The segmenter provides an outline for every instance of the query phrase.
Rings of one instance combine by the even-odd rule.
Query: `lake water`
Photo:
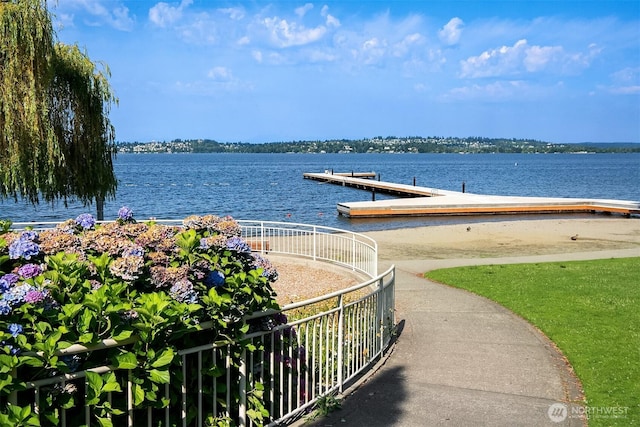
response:
[[[180,219],[192,214],[230,215],[238,219],[294,222],[321,225],[359,231],[456,222],[471,222],[493,218],[429,218],[351,219],[338,216],[336,206],[339,202],[371,201],[371,194],[364,191],[303,179],[303,172],[320,172],[331,169],[337,172],[377,172],[384,181],[416,185],[460,192],[464,181],[467,192],[483,194],[553,197],[573,197],[640,200],[640,153],[623,154],[375,154],[118,154],[113,167],[119,182],[116,199],[105,202],[105,219],[114,219],[120,206],[129,206],[138,220],[151,218]],[[86,212],[95,213],[95,208],[74,203],[65,208],[62,203],[35,207],[11,200],[0,201],[0,218],[15,221],[62,221]],[[376,193],[376,200],[390,197]]]

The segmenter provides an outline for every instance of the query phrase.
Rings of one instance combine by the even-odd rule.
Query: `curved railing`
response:
[[[254,250],[268,253],[300,256],[310,258],[315,261],[331,262],[364,274],[371,278],[377,276],[377,243],[372,239],[364,235],[334,228],[294,223],[255,221],[247,221],[239,220],[242,230],[242,236],[252,244]]]
[[[364,275],[367,279],[352,287],[282,307],[280,312],[256,313],[250,317],[251,323],[268,325],[249,332],[244,338],[254,344],[255,351],[243,351],[237,368],[227,364],[227,372],[213,376],[207,371],[206,360],[230,360],[231,345],[214,342],[180,351],[183,369],[183,386],[179,405],[168,407],[161,412],[135,410],[131,401],[134,379],[125,373],[127,402],[122,409],[126,414],[127,425],[167,425],[171,413],[182,413],[182,425],[205,425],[207,415],[229,417],[239,426],[255,425],[248,413],[251,399],[259,392],[269,414],[264,424],[280,425],[304,414],[320,399],[330,394],[342,392],[364,371],[383,356],[391,342],[395,326],[395,270],[393,266],[383,273],[377,273],[377,245],[375,241],[361,234],[338,229],[301,224],[258,221],[238,221],[242,229],[242,235],[251,245],[253,250],[264,253],[307,258],[336,265]],[[59,384],[63,387],[67,384],[86,380],[84,371],[27,383],[27,388],[34,390],[34,409],[37,413],[37,397],[41,387]],[[88,347],[77,345],[63,350],[64,354],[98,351],[131,343],[106,340],[100,344]],[[227,389],[225,402],[207,402],[205,390],[213,391],[214,396]],[[48,223],[14,224],[14,228],[47,228]],[[197,366],[198,379],[184,378],[187,374],[186,366]],[[286,315],[288,322],[271,326],[270,322],[274,315]],[[110,365],[91,369],[101,373],[115,370]],[[239,384],[239,396],[231,396],[232,384]],[[187,390],[186,383],[198,383],[198,390]],[[238,407],[232,413],[222,408]],[[167,401],[170,388],[167,384],[165,390]]]

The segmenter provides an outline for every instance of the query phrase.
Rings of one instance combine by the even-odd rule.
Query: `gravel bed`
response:
[[[345,268],[327,263],[292,257],[276,256],[267,256],[277,270],[279,277],[272,286],[277,295],[278,304],[283,305],[304,300],[350,287],[366,280],[364,276],[351,271]]]

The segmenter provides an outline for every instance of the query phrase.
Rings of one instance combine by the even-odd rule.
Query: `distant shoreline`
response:
[[[345,154],[358,153],[425,153],[436,154],[440,153],[467,154],[520,154],[577,153],[581,154],[602,153],[640,153],[640,143],[597,143],[561,144],[525,139],[481,138],[471,137],[467,138],[433,137],[389,137],[355,140],[296,141],[288,142],[272,142],[259,144],[251,143],[223,143],[213,140],[183,140],[124,143],[117,143],[118,153],[268,153],[276,154],[293,153],[324,154],[341,153]]]

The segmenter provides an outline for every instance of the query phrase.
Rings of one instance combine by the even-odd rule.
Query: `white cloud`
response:
[[[335,54],[330,52],[318,50],[313,50],[308,53],[308,57],[311,62],[334,62],[340,58]]]
[[[460,69],[459,76],[465,78],[477,78],[522,75],[522,74],[542,72],[565,75],[575,75],[590,67],[594,60],[600,56],[603,50],[599,45],[592,43],[583,51],[578,50],[570,51],[560,45],[530,45],[526,39],[520,39],[512,46],[503,46],[494,49],[486,50],[479,55],[470,57],[460,62]]]
[[[68,0],[61,4],[57,4],[55,7],[62,12],[58,12],[59,22],[66,26],[73,26],[74,14],[65,10],[78,10],[86,12],[91,18],[84,18],[88,26],[100,26],[105,24],[121,31],[132,31],[136,20],[131,16],[128,8],[119,1],[89,0]]]
[[[245,16],[245,12],[244,8],[240,7],[234,7],[230,8],[225,8],[219,9],[221,13],[228,15],[231,19],[235,21],[242,20]]]
[[[460,76],[464,78],[476,78],[506,76],[520,74],[525,72],[537,72],[548,68],[552,65],[560,65],[566,62],[568,57],[561,46],[530,46],[526,39],[520,39],[512,46],[504,46],[483,52],[479,55],[470,57],[460,63],[461,67]]]
[[[613,84],[608,89],[609,92],[615,94],[627,95],[634,94],[640,94],[640,67],[628,67],[610,74]]]
[[[229,81],[233,79],[232,71],[227,68],[220,66],[216,66],[207,72],[207,77],[216,81]]]
[[[323,37],[327,31],[326,27],[321,25],[314,28],[307,28],[302,25],[295,22],[290,22],[285,19],[275,18],[265,18],[262,22],[263,26],[267,29],[271,42],[277,46],[282,47],[300,46],[315,42]]]
[[[304,15],[314,7],[312,3],[307,3],[303,6],[299,7],[295,9],[295,13],[300,17],[304,17]]]
[[[328,27],[332,27],[337,28],[341,25],[339,20],[330,14],[328,12],[329,8],[326,4],[321,10],[321,16],[325,17],[326,18],[325,23]]]
[[[405,56],[408,52],[412,50],[415,46],[424,42],[424,38],[421,34],[417,33],[413,33],[406,36],[398,43],[394,44],[393,49],[393,55],[397,57]]]
[[[218,27],[216,24],[215,20],[206,14],[199,14],[187,24],[183,25],[176,25],[176,32],[180,35],[181,39],[189,43],[200,45],[213,44],[217,42]]]
[[[367,65],[370,65],[378,63],[382,60],[386,53],[387,49],[387,44],[386,40],[381,40],[376,37],[374,37],[363,42],[359,50],[353,51],[355,56],[363,63]]]
[[[455,101],[477,99],[496,102],[502,101],[514,98],[520,98],[527,93],[531,93],[531,89],[524,81],[514,80],[512,81],[501,81],[483,85],[476,84],[468,86],[455,88],[451,89],[448,93],[444,95],[442,99],[446,101]]]
[[[563,54],[563,49],[558,46],[531,46],[530,48],[526,49],[523,63],[527,71],[532,72],[541,70],[551,61],[558,58],[559,56]]]
[[[259,63],[262,63],[263,59],[263,55],[261,51],[257,50],[253,50],[251,54],[255,61]]]
[[[182,0],[178,6],[172,6],[169,4],[164,2],[160,2],[153,6],[149,11],[149,20],[154,24],[160,27],[166,27],[175,23],[182,17],[182,13],[184,9],[193,3],[193,0]]]
[[[462,28],[464,24],[462,20],[458,17],[454,17],[438,32],[438,36],[443,43],[447,45],[454,45],[458,43],[460,39],[462,32]]]
[[[596,58],[602,53],[603,49],[594,43],[590,43],[586,52],[578,52],[568,55],[564,59],[563,69],[565,73],[573,74],[577,73],[589,67],[595,58]]]

